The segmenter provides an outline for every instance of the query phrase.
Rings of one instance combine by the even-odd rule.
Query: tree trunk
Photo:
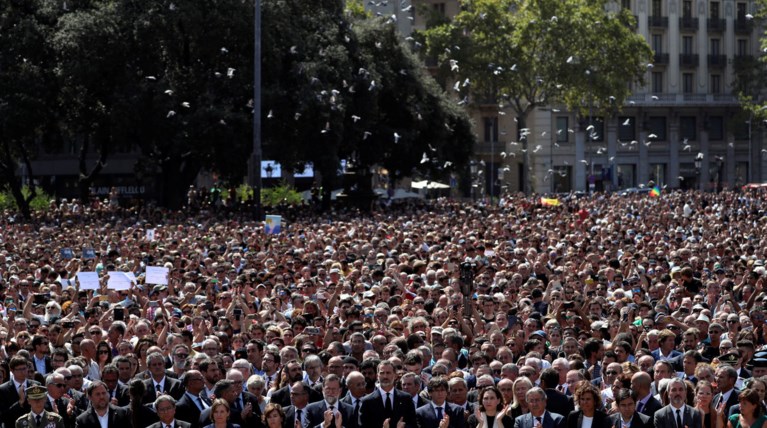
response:
[[[31,213],[29,201],[24,197],[22,190],[22,186],[19,179],[14,174],[10,174],[14,176],[9,178],[8,183],[12,194],[21,213],[25,220],[31,220]]]
[[[174,209],[180,209],[184,204],[189,185],[191,185],[199,172],[200,168],[197,164],[174,156],[173,158],[161,163],[161,170],[160,174],[162,187],[159,189],[161,205],[167,208]],[[210,195],[201,195],[201,201],[205,198]]]
[[[105,165],[108,154],[107,148],[109,144],[104,140],[100,140],[107,137],[98,134],[99,144],[99,157],[94,166],[88,172],[87,161],[87,156],[91,137],[85,137],[78,157],[79,165],[78,191],[81,202],[85,205],[89,205],[90,193],[90,189],[96,177],[102,170]]]

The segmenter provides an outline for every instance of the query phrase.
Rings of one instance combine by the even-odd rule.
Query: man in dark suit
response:
[[[226,379],[233,382],[234,388],[237,392],[233,400],[231,408],[233,412],[239,412],[242,423],[241,424],[245,426],[254,426],[261,423],[261,411],[257,397],[250,393],[243,390],[242,386],[244,382],[244,376],[238,369],[231,369],[227,372]]]
[[[93,381],[87,388],[86,393],[90,401],[91,405],[88,409],[76,418],[75,428],[101,428],[99,417],[108,416],[107,428],[131,428],[132,426],[129,410],[115,406],[109,404],[110,400],[106,385],[100,381]]]
[[[544,390],[539,387],[533,387],[526,394],[526,400],[529,408],[529,412],[520,416],[515,419],[514,428],[562,428],[565,426],[565,419],[562,415],[551,412],[547,410],[547,396]]]
[[[306,408],[306,414],[307,428],[335,428],[336,419],[340,417],[343,428],[356,428],[358,421],[354,419],[354,408],[350,405],[339,400],[342,389],[340,378],[334,374],[327,374],[322,385],[322,389],[324,400],[317,402],[308,404]]]
[[[65,427],[70,428],[74,427],[77,414],[74,412],[70,415],[67,410],[71,399],[64,397],[67,389],[66,378],[60,373],[55,372],[50,374],[46,377],[46,382],[47,396],[45,402],[45,410],[52,411],[62,416]]]
[[[24,357],[16,355],[9,361],[9,369],[14,378],[0,385],[0,422],[4,423],[5,427],[14,427],[17,419],[30,411],[30,407],[24,396],[24,392],[28,387],[39,384],[31,379],[27,379],[28,373],[28,362]]]
[[[653,421],[653,425],[657,428],[671,428],[675,427],[694,428],[702,428],[702,422],[701,414],[691,406],[685,404],[687,391],[686,384],[682,379],[675,378],[670,381],[668,388],[669,404],[655,413]]]
[[[117,406],[122,407],[129,405],[130,399],[127,387],[119,384],[118,380],[119,378],[119,371],[116,365],[110,364],[102,368],[101,379],[107,386],[110,397],[110,403]]]
[[[301,367],[301,364],[294,360],[286,365],[284,370],[287,370],[288,383],[285,387],[281,388],[273,393],[270,399],[271,404],[272,403],[280,404],[283,408],[291,405],[291,399],[290,395],[291,391],[291,385],[298,381],[303,381],[303,371]],[[322,394],[311,388],[309,390],[309,402],[316,402],[322,400]]]
[[[292,402],[292,404],[284,408],[285,414],[285,418],[283,424],[283,428],[295,428],[298,421],[303,428],[308,428],[307,422],[306,409],[309,403],[308,399],[310,387],[301,381],[293,383],[290,394]]]
[[[151,375],[149,379],[144,380],[146,391],[142,403],[147,404],[152,403],[159,395],[166,394],[170,395],[176,400],[180,399],[185,391],[180,381],[166,376],[166,372],[164,362],[164,358],[162,354],[158,352],[153,352],[147,356],[147,363],[148,369]]]
[[[205,387],[203,375],[198,370],[189,370],[182,378],[182,383],[185,389],[184,395],[177,401],[175,414],[176,418],[191,424],[192,428],[198,428],[204,425],[200,425],[200,414],[209,407],[200,397],[200,394]]]
[[[163,394],[156,399],[154,403],[154,407],[157,412],[160,421],[150,425],[147,428],[191,428],[191,424],[177,419],[175,418],[176,402],[174,398],[169,395]]]
[[[717,409],[721,402],[725,402],[724,414],[728,415],[732,407],[733,406],[738,404],[738,396],[740,391],[735,388],[735,384],[737,381],[737,372],[732,366],[720,366],[715,373],[715,377],[717,384],[717,389],[720,391],[713,397],[713,405]]]
[[[409,394],[395,389],[394,385],[396,374],[393,363],[387,360],[379,363],[377,374],[379,386],[370,394],[362,399],[360,411],[360,426],[367,428],[382,428],[385,420],[389,419],[390,427],[395,426],[401,419],[407,428],[415,428],[417,424],[413,401]]]
[[[439,428],[440,421],[446,417],[449,419],[449,428],[466,428],[466,421],[462,409],[446,401],[448,393],[448,382],[443,376],[431,378],[427,386],[427,389],[432,399],[431,402],[416,409],[416,419],[418,428]]]
[[[422,379],[414,372],[406,372],[400,379],[401,389],[412,397],[416,409],[428,403],[430,401],[420,396]]]
[[[346,382],[345,382],[348,392],[340,401],[350,405],[354,412],[354,421],[359,421],[359,411],[362,399],[366,394],[366,383],[364,375],[357,371],[351,371],[346,377]]]
[[[559,384],[559,374],[554,368],[550,368],[542,370],[540,377],[540,386],[544,390],[547,397],[546,404],[546,409],[551,412],[562,415],[567,415],[574,410],[574,404],[571,397],[569,397],[555,389]]]
[[[448,380],[448,401],[453,404],[461,408],[464,412],[468,412],[468,414],[474,414],[474,403],[468,402],[468,389],[466,381],[461,377],[455,377]]]
[[[634,392],[636,396],[636,412],[648,416],[651,422],[655,413],[663,407],[661,402],[654,398],[651,389],[652,380],[649,374],[645,372],[636,372],[631,379],[631,388]]]
[[[40,334],[37,334],[33,336],[31,343],[33,350],[32,360],[35,373],[39,373],[44,376],[52,372],[53,371],[50,354],[50,347],[48,337]]]
[[[628,389],[621,389],[615,398],[619,412],[610,416],[611,424],[612,428],[652,428],[652,421],[650,417],[640,413],[636,412],[636,402],[639,394]]]

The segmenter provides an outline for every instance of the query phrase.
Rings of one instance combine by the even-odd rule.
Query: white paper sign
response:
[[[77,278],[80,284],[80,290],[98,290],[100,287],[98,273],[96,272],[77,272]]]
[[[164,285],[168,285],[168,277],[169,269],[165,267],[160,267],[146,266],[146,277],[145,281],[147,284]]]
[[[109,277],[107,284],[107,288],[114,290],[129,290],[131,283],[131,279],[125,272],[113,271],[108,273]]]
[[[147,229],[146,232],[146,239],[149,241],[154,241],[155,237],[155,229]]]

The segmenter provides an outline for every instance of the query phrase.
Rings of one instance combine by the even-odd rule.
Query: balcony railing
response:
[[[708,65],[712,67],[721,68],[725,67],[727,63],[727,60],[726,55],[708,55]]]
[[[665,65],[669,64],[669,54],[667,53],[655,53],[654,56],[654,65]]]
[[[726,28],[726,23],[725,19],[713,18],[708,18],[707,21],[707,29],[710,31],[724,31]]]
[[[749,33],[753,30],[753,25],[752,21],[743,17],[739,17],[734,21],[735,27],[735,32],[740,33]]]
[[[648,24],[650,27],[661,28],[668,28],[668,24],[669,20],[668,17],[664,16],[649,16],[648,19]]]
[[[680,17],[679,19],[679,23],[680,29],[685,30],[697,30],[698,28],[698,18],[690,17]]]
[[[698,54],[680,54],[679,57],[679,61],[681,66],[686,66],[688,67],[693,66],[697,66],[698,64]]]

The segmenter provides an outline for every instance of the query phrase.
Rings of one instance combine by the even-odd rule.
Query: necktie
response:
[[[330,425],[331,427],[335,427],[336,423],[335,416],[335,406],[330,406],[330,410],[333,414]]]
[[[296,412],[296,421],[302,426],[303,426],[302,419],[302,411],[301,409],[297,409]]]
[[[644,403],[640,401],[637,405],[637,412],[641,413],[644,407]]]
[[[542,418],[540,416],[536,416],[538,417],[535,417],[536,421],[536,426],[541,427],[542,427]]]
[[[38,426],[40,426],[41,422],[41,415],[36,415],[35,417],[37,427]]]
[[[391,399],[391,392],[388,392],[386,393],[385,410],[390,413],[393,411],[393,407]]]
[[[676,411],[676,420],[677,428],[684,428],[682,424],[681,412],[678,408]]]
[[[358,420],[360,405],[360,400],[358,399],[355,400],[355,405],[354,415]]]
[[[159,397],[162,393],[163,392],[160,384],[158,384],[160,383],[156,384],[156,396]]]
[[[437,418],[438,420],[442,420],[443,418],[443,410],[441,406],[437,406],[439,407],[436,407],[437,414]]]

